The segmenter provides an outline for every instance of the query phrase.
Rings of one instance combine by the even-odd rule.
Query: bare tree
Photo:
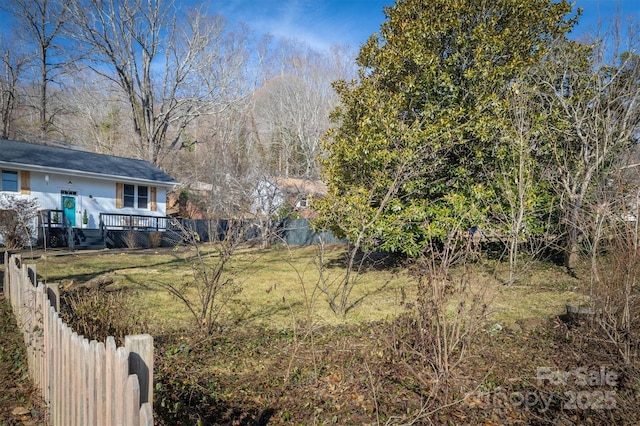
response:
[[[552,181],[559,190],[565,233],[565,265],[571,269],[575,264],[581,232],[580,226],[585,200],[593,189],[593,184],[600,179],[605,179],[616,157],[624,148],[635,141],[640,123],[640,61],[637,54],[628,53],[613,57],[606,62],[591,47],[571,42],[557,44],[537,74],[534,84],[538,89],[538,98],[540,105],[545,105],[545,136],[549,143],[544,151],[549,154],[553,166]]]
[[[502,142],[494,154],[498,160],[496,170],[489,170],[487,174],[495,176],[496,193],[497,197],[490,212],[492,219],[497,222],[502,234],[506,235],[509,266],[509,274],[506,284],[513,284],[517,275],[521,244],[529,239],[533,255],[546,243],[545,239],[541,247],[533,243],[543,227],[537,222],[537,218],[546,216],[539,211],[549,200],[545,195],[544,184],[539,181],[540,175],[544,173],[543,165],[536,162],[536,155],[543,143],[541,139],[541,115],[536,113],[535,92],[528,86],[513,82],[506,95],[506,118],[502,136]]]
[[[185,142],[182,137],[188,125],[200,115],[212,113],[218,106],[215,101],[226,94],[228,87],[221,85],[211,71],[218,65],[223,64],[231,52],[220,52],[221,41],[224,37],[225,20],[219,17],[207,18],[196,10],[187,14],[184,22],[178,20],[177,10],[172,1],[116,0],[73,0],[72,9],[75,18],[75,25],[72,30],[73,36],[91,49],[88,66],[98,74],[114,82],[126,98],[130,112],[136,141],[135,148],[139,157],[160,165],[168,154],[183,147]]]
[[[29,56],[20,49],[15,47],[16,42],[6,38],[0,38],[0,46],[2,66],[0,73],[0,120],[2,128],[1,133],[1,138],[9,138],[12,124],[19,96],[19,84],[29,60]]]
[[[274,74],[254,95],[253,119],[259,141],[269,157],[273,174],[285,177],[294,176],[316,179],[319,175],[319,167],[317,161],[322,152],[320,140],[325,131],[329,128],[329,112],[338,104],[337,96],[331,87],[332,81],[350,76],[342,74],[345,70],[341,53],[348,54],[346,49],[342,51],[337,47],[329,52],[318,52],[291,40],[280,41],[277,53],[280,68],[274,67]]]
[[[127,143],[129,112],[126,101],[118,90],[114,90],[113,83],[85,70],[77,70],[73,83],[62,95],[63,99],[67,106],[69,113],[59,119],[60,130],[66,141],[94,152],[115,155],[127,156],[131,152],[131,148]]]
[[[68,22],[69,16],[69,7],[70,0],[10,0],[4,4],[5,10],[12,14],[18,24],[16,29],[29,46],[33,46],[34,56],[38,60],[34,67],[38,70],[34,77],[34,81],[38,81],[39,89],[37,107],[39,115],[40,138],[45,138],[50,130],[55,113],[49,110],[49,95],[48,91],[50,86],[64,70],[69,61],[65,56],[64,52],[63,31]]]
[[[252,190],[263,170],[263,157],[257,148],[254,135],[249,126],[250,119],[248,114],[249,104],[246,100],[239,100],[222,112],[206,117],[206,120],[199,120],[202,129],[198,133],[197,142],[187,154],[194,167],[186,170],[190,175],[188,181],[200,186],[203,182],[208,188],[209,214],[214,217],[235,218],[241,217],[249,211]]]

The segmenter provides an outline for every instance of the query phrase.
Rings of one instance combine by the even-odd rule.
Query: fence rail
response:
[[[125,337],[125,347],[116,347],[114,337],[108,337],[104,343],[86,339],[67,326],[58,315],[59,297],[58,287],[37,282],[35,266],[23,264],[21,256],[17,254],[9,256],[8,251],[5,256],[4,292],[8,297],[25,341],[30,375],[48,406],[51,425],[153,425],[152,403],[153,341],[152,336],[145,334]]]

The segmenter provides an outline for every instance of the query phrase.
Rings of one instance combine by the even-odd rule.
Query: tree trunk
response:
[[[47,49],[44,45],[41,50],[41,65],[40,98],[40,125],[41,137],[45,138],[48,132],[47,109],[47,88],[48,82],[47,69]]]
[[[572,200],[570,203],[567,213],[566,223],[567,237],[565,241],[564,254],[564,265],[568,270],[573,271],[577,264],[579,254],[578,247],[578,235],[579,231],[578,224],[579,209],[581,204],[579,200]]]

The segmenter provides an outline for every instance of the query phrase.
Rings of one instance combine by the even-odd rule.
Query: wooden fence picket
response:
[[[96,411],[97,407],[96,390],[96,376],[95,372],[97,367],[96,364],[96,359],[94,355],[98,341],[93,340],[86,345],[85,359],[87,364],[87,424],[92,425],[96,425]]]
[[[125,386],[124,393],[124,412],[127,426],[138,426],[140,422],[140,411],[139,407],[140,395],[140,388],[137,376],[134,374],[128,376]]]
[[[106,380],[105,368],[106,366],[106,353],[105,344],[99,341],[96,345],[96,349],[94,353],[95,363],[95,368],[94,372],[95,376],[96,416],[96,425],[102,426],[103,425],[107,425],[106,420]]]
[[[44,400],[48,406],[50,423],[55,426],[80,425],[115,426],[120,425],[153,426],[152,400],[153,396],[153,338],[146,334],[125,337],[125,347],[117,347],[114,337],[110,336],[103,342],[91,341],[75,332],[62,321],[57,312],[60,304],[58,288],[37,282],[35,266],[24,264],[21,255],[5,253],[3,291],[10,303],[27,347],[28,370],[33,382],[39,389]]]

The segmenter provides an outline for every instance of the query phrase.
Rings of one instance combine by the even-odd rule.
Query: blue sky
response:
[[[392,4],[392,0],[213,0],[208,3],[208,12],[221,14],[232,22],[241,21],[245,22],[258,34],[265,33],[302,40],[314,48],[323,49],[333,44],[349,44],[355,48],[365,42],[369,35],[377,31],[384,20],[383,5]],[[598,21],[605,21],[615,15],[619,9],[623,16],[635,14],[636,18],[640,17],[640,0],[576,0],[576,6],[585,9],[577,32],[595,30]]]
[[[232,23],[245,22],[258,34],[269,33],[277,37],[294,38],[305,42],[311,47],[322,50],[334,44],[348,44],[357,49],[372,34],[378,31],[385,18],[382,11],[384,6],[393,4],[395,0],[175,0],[177,6],[202,4],[206,13],[223,15]],[[598,22],[607,21],[619,11],[623,17],[633,15],[640,21],[640,0],[575,0],[576,6],[585,9],[578,28],[574,32],[579,33],[587,31],[595,32]],[[0,11],[0,25],[6,18],[5,13]]]
[[[335,44],[349,44],[356,47],[365,42],[369,35],[377,31],[384,18],[383,9],[384,5],[392,3],[394,0],[222,0],[214,0],[209,4],[208,12],[222,14],[232,22],[244,21],[258,34],[269,33],[277,37],[295,38],[304,41],[313,48],[323,49]]]

